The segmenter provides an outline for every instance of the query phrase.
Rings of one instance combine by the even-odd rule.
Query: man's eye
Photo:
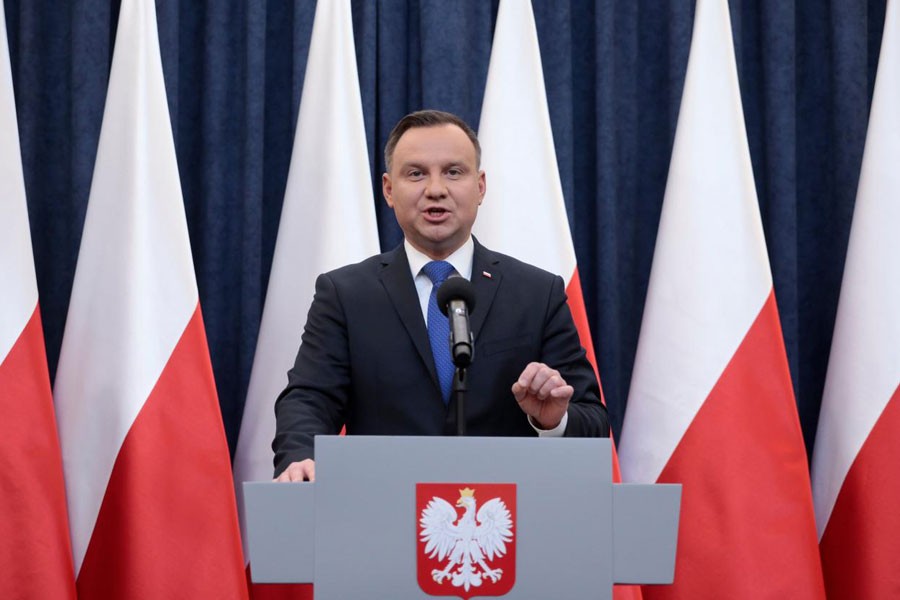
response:
[[[408,175],[410,178],[417,179],[422,177],[422,172],[418,170],[411,170]]]
[[[453,168],[449,170],[448,169],[448,174],[452,177],[458,177],[462,175],[462,170],[458,168]]]

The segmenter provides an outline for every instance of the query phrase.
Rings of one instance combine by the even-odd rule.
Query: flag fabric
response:
[[[66,482],[78,598],[247,598],[229,459],[200,308],[165,90],[153,0],[123,0],[92,184],[54,390]]]
[[[499,6],[478,135],[482,150],[482,163],[487,175],[487,190],[473,232],[490,247],[561,276],[565,281],[569,307],[588,358],[599,377],[577,266],[577,262],[566,210],[553,140],[536,27],[530,1],[504,1]],[[640,597],[640,589],[634,586],[616,586],[614,597],[618,600]],[[616,456],[613,448],[614,480],[620,481]]]
[[[596,370],[596,361],[581,288],[553,141],[536,28],[530,1],[504,1],[499,6],[478,133],[482,151],[482,164],[488,176],[487,192],[472,232],[492,248],[559,275],[564,279],[570,308],[589,360]]]
[[[0,597],[9,599],[44,598],[75,598],[75,588],[60,448],[56,429],[38,300],[18,133],[4,10],[0,2],[0,131],[5,132],[0,138],[0,290],[0,388],[0,473],[0,586]]]
[[[824,591],[816,541],[809,472],[785,352],[754,183],[740,97],[727,0],[698,0],[688,65],[627,408],[619,448],[624,481],[642,483],[682,483],[682,504],[673,586],[644,586],[645,599],[824,598]]]
[[[894,0],[888,4],[864,154],[813,458],[813,492],[824,575],[828,599],[900,598],[900,473],[895,462],[900,454],[900,261],[900,239],[900,172],[897,168],[900,142],[900,5]]]
[[[287,185],[265,303],[234,464],[234,479],[243,518],[241,482],[272,479],[274,454],[271,446],[275,433],[274,402],[287,383],[287,371],[293,366],[318,274],[355,262],[380,252],[353,36],[350,0],[336,0],[317,4]],[[289,598],[286,588],[299,586],[254,586],[253,598],[272,597],[278,587]]]

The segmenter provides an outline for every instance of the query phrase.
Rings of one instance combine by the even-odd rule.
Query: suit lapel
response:
[[[430,343],[419,300],[406,255],[402,245],[385,256],[381,276],[382,283],[412,341],[428,370],[435,385],[439,386]]]
[[[475,247],[471,281],[475,290],[476,302],[475,308],[470,315],[470,320],[473,336],[477,339],[488,314],[502,278],[499,256],[487,249],[475,239]]]

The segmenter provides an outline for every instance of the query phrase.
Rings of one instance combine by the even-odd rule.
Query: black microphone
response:
[[[469,321],[469,315],[475,308],[475,295],[473,286],[469,281],[457,274],[448,278],[439,288],[437,294],[437,304],[443,314],[449,318],[451,356],[456,367],[465,368],[473,361],[474,344]]]

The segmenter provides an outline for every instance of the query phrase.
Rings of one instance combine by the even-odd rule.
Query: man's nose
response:
[[[445,183],[440,175],[433,175],[428,177],[426,184],[426,194],[430,197],[440,198],[446,195],[447,191]]]

